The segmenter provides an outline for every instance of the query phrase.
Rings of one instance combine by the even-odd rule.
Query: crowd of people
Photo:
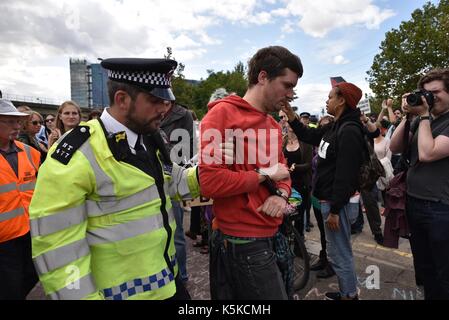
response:
[[[307,112],[297,113],[291,105],[298,80],[303,76],[303,66],[299,57],[282,46],[261,48],[248,63],[248,88],[243,98],[220,87],[212,93],[207,114],[199,123],[195,113],[177,102],[171,88],[171,75],[178,63],[169,59],[105,59],[101,64],[109,73],[108,92],[111,106],[100,112],[95,111],[83,122],[80,108],[73,100],[62,103],[55,114],[42,115],[26,106],[15,106],[9,101],[0,98],[0,299],[24,299],[37,282],[41,282],[46,294],[53,299],[191,299],[185,284],[189,279],[186,261],[186,236],[196,240],[199,235],[203,238],[195,244],[209,257],[211,298],[217,300],[246,299],[292,299],[290,276],[293,256],[285,253],[288,244],[281,228],[290,196],[296,193],[300,200],[295,228],[303,235],[315,227],[310,217],[313,210],[321,241],[319,259],[310,268],[321,278],[337,277],[340,290],[325,295],[328,300],[359,300],[351,235],[361,231],[365,212],[375,243],[394,248],[399,236],[394,218],[402,223],[411,244],[417,284],[424,285],[425,299],[449,299],[449,180],[446,174],[449,168],[449,69],[435,69],[424,75],[418,84],[421,94],[414,92],[415,102],[405,93],[400,106],[394,109],[392,99],[386,99],[379,114],[364,115],[357,107],[363,91],[354,83],[340,82],[331,87],[326,103],[327,114],[319,119]],[[391,189],[400,175],[404,177],[404,215],[392,215]],[[201,197],[213,200],[206,206],[186,207],[185,202]],[[188,209],[191,218],[189,231],[183,229],[183,218]],[[384,206],[390,220],[382,230],[382,215]],[[281,255],[288,257],[287,267],[279,262]],[[382,170],[373,178],[375,165]]]

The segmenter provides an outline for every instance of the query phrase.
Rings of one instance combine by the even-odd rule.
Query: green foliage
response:
[[[218,88],[225,88],[229,93],[234,92],[239,96],[243,96],[247,88],[247,81],[245,78],[245,68],[242,62],[239,62],[235,67],[233,71],[222,72],[224,71],[215,72],[212,70],[208,70],[208,75],[207,79],[201,81],[197,84],[193,84],[184,79],[184,76],[176,75],[172,82],[174,93],[178,102],[194,110],[197,115],[200,119],[207,113],[207,107],[211,94]]]
[[[371,69],[367,72],[368,76],[367,80],[376,97],[372,108],[380,104],[383,99],[390,97],[395,99],[395,106],[399,106],[402,94],[414,90],[421,76],[433,68],[440,68],[449,67],[449,0],[441,0],[437,6],[429,2],[424,5],[422,9],[418,9],[413,12],[411,20],[402,22],[398,29],[394,29],[386,33],[386,38],[380,45],[381,52],[375,56]]]
[[[184,63],[178,63],[178,67],[172,79],[172,89],[178,103],[182,104],[195,111],[196,114],[200,120],[207,112],[207,105],[211,95],[217,88],[225,88],[230,93],[235,93],[240,96],[244,95],[247,88],[246,71],[244,64],[242,62],[238,62],[233,71],[222,72],[224,71],[215,72],[212,70],[207,70],[208,75],[207,79],[196,82],[187,80],[183,74],[185,67]],[[163,56],[167,59],[172,59],[177,60],[173,56],[173,52],[171,47],[167,47],[167,54]]]

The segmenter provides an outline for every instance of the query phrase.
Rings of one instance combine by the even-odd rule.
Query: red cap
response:
[[[344,98],[348,106],[353,109],[356,109],[358,104],[362,97],[362,90],[355,85],[351,83],[343,82],[345,83],[340,83],[336,84],[336,87],[338,87],[340,91],[340,93]]]

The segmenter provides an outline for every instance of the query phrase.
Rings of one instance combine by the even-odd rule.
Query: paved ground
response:
[[[399,249],[390,249],[377,245],[370,232],[366,219],[363,233],[353,236],[353,247],[359,284],[360,298],[368,300],[423,300],[423,293],[415,284],[411,252],[408,240],[400,239]],[[200,248],[193,247],[194,241],[186,237],[188,255],[187,264],[189,275],[187,287],[194,300],[210,300],[209,285],[208,254],[200,254]],[[311,271],[311,278],[306,288],[297,293],[297,298],[303,300],[322,300],[325,292],[339,289],[336,276],[328,279],[317,279],[315,273]],[[316,226],[311,232],[306,234],[306,245],[314,263],[320,250],[319,231]],[[38,284],[27,298],[35,300],[46,299],[41,288]],[[189,224],[189,214],[187,211],[184,221],[185,229]]]
[[[408,240],[400,239],[399,249],[390,249],[376,244],[372,236],[366,218],[365,225],[362,233],[353,236],[352,240],[358,278],[360,298],[368,300],[423,300],[423,291],[415,286],[415,282],[411,250]],[[189,279],[187,286],[194,300],[210,299],[208,277],[208,256],[200,253],[200,249],[193,247],[193,241],[187,237],[188,253],[188,265]],[[312,272],[308,285],[304,289],[297,293],[297,298],[303,300],[323,300],[325,291],[333,291],[339,289],[336,276],[328,279],[316,279],[316,272]],[[321,247],[319,239],[319,230],[315,226],[310,233],[306,233],[306,246],[312,258],[312,263],[316,261]],[[187,213],[185,220],[190,221]],[[312,218],[315,225],[314,217]]]

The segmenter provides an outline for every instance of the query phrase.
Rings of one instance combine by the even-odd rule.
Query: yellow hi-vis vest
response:
[[[196,168],[184,169],[174,165],[173,179],[164,173],[164,191],[167,196],[165,202],[161,199],[154,179],[130,164],[116,161],[111,152],[100,123],[96,120],[81,124],[89,127],[90,137],[73,155],[69,163],[65,165],[49,156],[40,169],[34,194],[30,207],[30,216],[33,259],[45,292],[53,299],[167,299],[175,294],[175,278],[177,270],[173,235],[176,227],[170,197],[189,199],[199,196]],[[55,152],[55,145],[48,154]]]

